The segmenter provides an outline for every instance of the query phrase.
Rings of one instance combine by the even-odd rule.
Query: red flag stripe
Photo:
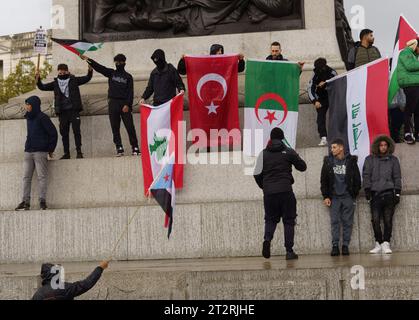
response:
[[[152,184],[153,180],[153,175],[151,166],[151,162],[150,155],[148,151],[147,126],[148,119],[152,111],[152,109],[146,107],[140,106],[141,120],[141,142],[142,160],[143,170],[144,192],[147,197],[148,195],[148,187]]]

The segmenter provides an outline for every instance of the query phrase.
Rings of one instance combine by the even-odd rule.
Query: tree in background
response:
[[[36,89],[35,75],[36,69],[35,64],[31,61],[25,60],[21,60],[16,67],[16,71],[12,73],[5,79],[0,81],[0,104],[7,103],[9,99],[13,98],[31,91]],[[52,66],[46,61],[44,61],[44,65],[40,70],[41,79],[46,78],[48,74],[52,71]]]

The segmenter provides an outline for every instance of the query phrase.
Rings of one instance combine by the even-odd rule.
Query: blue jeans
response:
[[[356,200],[349,196],[343,197],[333,197],[331,206],[330,211],[331,222],[332,242],[332,246],[339,246],[340,240],[340,231],[341,225],[343,230],[343,246],[349,246],[351,238],[353,225],[355,206],[356,206]]]

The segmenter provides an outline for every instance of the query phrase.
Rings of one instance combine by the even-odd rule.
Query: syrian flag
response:
[[[168,230],[168,237],[169,239],[172,232],[173,222],[173,217],[175,206],[175,191],[176,191],[174,179],[174,166],[175,158],[174,152],[163,167],[161,171],[151,185],[149,191],[157,202],[165,212],[165,226]]]
[[[239,120],[238,97],[238,55],[212,55],[210,56],[186,56],[185,60],[187,72],[191,125],[191,130],[200,129],[206,133],[205,141],[195,137],[194,144],[200,147],[226,145],[238,142],[227,137],[223,138],[219,138],[218,134],[211,138],[211,130],[233,132],[232,129],[238,132],[239,143],[241,143],[241,138]]]
[[[327,87],[330,105],[329,110],[329,129],[328,140],[332,141],[337,138],[343,139],[348,151],[353,155],[357,155],[359,160],[358,164],[362,173],[363,165],[366,157],[370,154],[370,148],[373,141],[378,135],[389,135],[388,118],[388,106],[387,99],[388,95],[389,63],[389,58],[383,58],[366,65],[362,66],[344,74],[327,81]]]
[[[94,43],[84,42],[79,40],[75,40],[61,39],[52,38],[53,41],[79,56],[83,55],[86,53],[84,52],[92,51],[96,51],[102,48],[103,44],[104,43]]]
[[[391,66],[390,86],[389,89],[388,104],[391,105],[395,96],[400,89],[398,82],[397,69],[398,61],[400,53],[406,46],[407,42],[413,39],[417,39],[417,33],[415,29],[414,29],[403,15],[401,15],[399,21],[398,29],[397,32],[396,37]]]
[[[248,156],[257,156],[266,146],[269,140],[272,129],[276,127],[283,129],[285,136],[284,144],[295,149],[297,132],[300,79],[300,68],[298,64],[291,62],[256,60],[248,60],[247,65],[245,90],[246,94],[245,102],[244,149],[244,154]]]
[[[144,186],[145,195],[150,196],[149,191],[150,187],[157,177],[168,160],[169,156],[175,154],[175,159],[173,179],[177,188],[183,188],[184,155],[183,130],[183,94],[180,94],[168,102],[159,106],[141,105],[140,109],[141,115],[141,144]]]

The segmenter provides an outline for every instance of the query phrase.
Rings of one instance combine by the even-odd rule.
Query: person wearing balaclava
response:
[[[132,155],[137,156],[141,154],[139,147],[136,131],[133,120],[132,111],[134,95],[134,83],[132,75],[125,70],[126,64],[126,58],[124,54],[119,54],[114,57],[114,61],[116,69],[108,68],[85,56],[80,57],[87,61],[92,67],[95,70],[108,78],[109,89],[108,90],[109,114],[110,122],[113,134],[113,140],[116,147],[117,157],[121,157],[125,154],[120,132],[120,124],[122,119],[128,134],[132,150]]]
[[[25,102],[27,129],[27,136],[25,145],[24,166],[23,189],[23,200],[15,210],[20,211],[30,210],[32,177],[36,169],[38,180],[39,196],[40,210],[47,210],[46,202],[48,178],[48,155],[52,158],[57,145],[58,135],[56,128],[49,117],[41,111],[41,99],[37,96],[30,96]]]
[[[218,44],[212,44],[210,48],[210,55],[223,55],[224,53],[224,48],[222,45]],[[184,60],[185,55],[184,54],[180,60],[179,60],[177,69],[180,75],[187,75],[186,67],[185,58]],[[245,65],[244,55],[240,53],[239,55],[238,66],[238,72],[240,73],[244,71],[245,69],[246,63]]]
[[[100,279],[103,273],[109,266],[109,261],[103,261],[86,279],[72,283],[66,282],[64,277],[63,279],[64,270],[62,266],[49,263],[42,264],[40,277],[41,285],[32,297],[32,300],[38,300],[42,301],[53,300],[75,300],[73,299],[87,292],[93,288]]]
[[[83,159],[83,154],[81,149],[82,145],[81,129],[80,131],[81,121],[80,114],[83,110],[83,106],[79,86],[86,84],[91,80],[93,73],[93,69],[89,66],[87,76],[77,77],[69,73],[69,67],[65,64],[58,64],[58,75],[53,82],[43,84],[38,73],[36,74],[37,86],[41,91],[54,91],[54,102],[55,112],[59,118],[59,127],[62,138],[64,153],[60,160],[71,159],[69,139],[70,126],[72,126],[77,154],[77,159]]]
[[[327,65],[327,60],[324,58],[318,58],[314,63],[314,73],[312,78],[309,83],[308,90],[309,99],[314,105],[317,112],[317,120],[318,132],[321,140],[320,141],[319,146],[327,146],[327,140],[326,117],[329,106],[329,102],[328,95],[326,88],[326,81],[336,76],[337,76],[337,72],[333,69]]]
[[[140,104],[142,104],[153,95],[153,105],[156,106],[163,104],[171,100],[177,95],[177,91],[181,92],[185,92],[185,86],[176,68],[171,63],[167,63],[164,51],[160,49],[156,49],[151,58],[156,67],[151,73],[150,76],[147,87],[141,97]]]
[[[284,227],[284,233],[286,253],[286,260],[293,260],[298,259],[298,255],[293,251],[294,243],[294,231],[297,215],[296,200],[292,186],[294,182],[292,171],[293,166],[299,171],[303,172],[307,170],[307,166],[304,160],[292,149],[287,147],[284,142],[285,136],[283,130],[277,127],[272,130],[270,136],[271,139],[266,148],[260,154],[257,159],[254,174],[254,178],[259,187],[263,190],[264,198],[265,220],[265,231],[262,252],[263,257],[267,259],[271,258],[271,244],[277,225],[282,219]]]

